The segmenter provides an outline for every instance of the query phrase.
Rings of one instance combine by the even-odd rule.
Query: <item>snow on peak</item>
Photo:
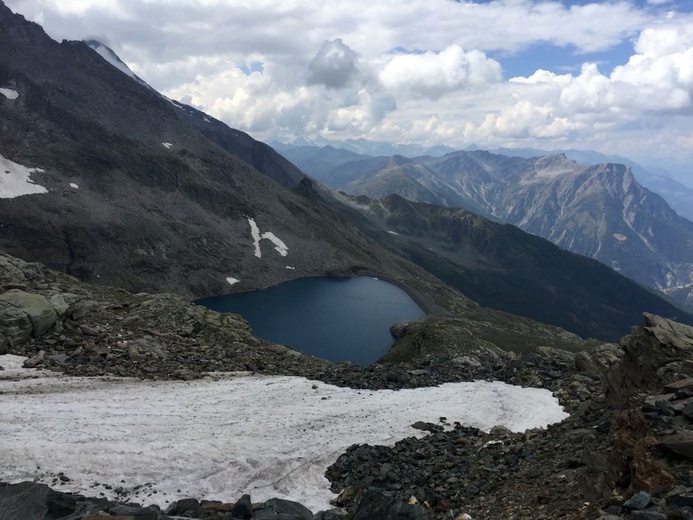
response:
[[[12,161],[4,157],[0,154],[0,198],[14,198],[23,195],[49,193],[46,188],[35,183],[30,177],[31,173],[44,172],[39,168],[28,168]]]
[[[109,63],[120,71],[134,79],[138,79],[136,75],[132,71],[117,55],[114,51],[102,43],[95,40],[91,40],[86,43],[103,58]]]
[[[270,241],[275,245],[274,249],[283,257],[288,256],[288,248],[284,242],[271,232],[266,232],[261,234],[259,229],[253,218],[247,218],[251,228],[251,233],[254,241],[255,253],[255,257],[262,258],[260,243],[261,240],[266,239]]]
[[[7,99],[14,100],[18,98],[20,94],[16,91],[12,89],[6,88],[0,88],[0,94],[4,95]]]
[[[119,57],[111,48],[96,40],[89,40],[84,42],[111,65],[128,76],[147,88],[151,88],[147,83],[136,75]]]

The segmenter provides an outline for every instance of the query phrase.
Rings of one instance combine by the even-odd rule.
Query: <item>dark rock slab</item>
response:
[[[45,485],[31,482],[23,482],[18,484],[10,485],[0,489],[0,520],[43,520],[47,518],[60,518],[69,516],[77,511],[77,500],[74,496],[55,492]]]
[[[368,491],[362,497],[349,520],[372,520],[376,519],[389,520],[429,520],[428,511],[422,506],[409,504],[375,491]]]
[[[276,520],[314,520],[314,516],[311,511],[300,503],[282,499],[273,498],[265,502],[258,507],[253,515],[253,519],[262,520],[272,518]]]
[[[180,516],[188,518],[198,518],[201,512],[200,502],[196,499],[192,498],[187,498],[172,503],[166,510],[166,515],[171,515]]]
[[[652,495],[644,491],[639,491],[623,504],[623,508],[630,510],[641,510],[647,508],[651,504],[652,500]]]
[[[685,457],[693,461],[693,431],[684,430],[671,435],[660,437],[658,440],[660,445],[669,450],[677,454]]]
[[[227,517],[234,520],[245,520],[251,518],[252,514],[252,507],[251,498],[249,494],[244,494],[235,504],[231,510]]]

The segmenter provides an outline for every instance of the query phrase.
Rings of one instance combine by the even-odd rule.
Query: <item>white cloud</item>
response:
[[[438,53],[428,52],[421,54],[398,54],[388,61],[379,75],[380,83],[388,90],[400,90],[409,91],[417,95],[434,99],[438,98],[447,92],[463,88],[480,87],[486,84],[499,82],[502,78],[502,72],[500,64],[494,60],[487,58],[485,54],[476,50],[466,52],[459,46],[453,45]]]
[[[688,138],[693,131],[690,120],[693,77],[693,17],[672,10],[686,4],[649,0],[650,6],[631,0],[619,0],[568,6],[556,0],[497,0],[486,2],[440,0],[384,1],[356,0],[326,4],[318,0],[292,0],[287,2],[228,0],[78,0],[5,0],[8,6],[43,24],[53,37],[77,39],[99,33],[138,76],[173,99],[188,100],[230,125],[250,132],[259,139],[284,138],[322,133],[333,138],[358,137],[461,146],[474,142],[484,146],[510,143],[532,146],[565,141],[622,154],[630,144],[640,150],[647,144],[653,152]],[[542,47],[565,52],[571,64],[583,53],[602,51],[632,42],[634,55],[612,71],[586,63],[579,73],[565,74],[541,70]],[[503,82],[497,57],[511,55],[522,61],[537,60],[536,74]]]

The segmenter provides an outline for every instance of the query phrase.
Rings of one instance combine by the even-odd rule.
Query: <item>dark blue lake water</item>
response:
[[[334,361],[349,361],[355,364],[366,365],[373,363],[388,351],[394,341],[388,327],[399,321],[414,319],[424,314],[420,307],[400,288],[390,283],[370,277],[349,278],[306,278],[284,283],[264,290],[202,299],[194,302],[214,310],[240,314],[249,322],[256,335],[272,342],[287,345],[314,356]]]

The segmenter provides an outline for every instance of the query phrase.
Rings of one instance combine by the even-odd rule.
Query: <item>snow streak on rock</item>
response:
[[[11,100],[17,99],[19,97],[19,93],[16,91],[11,89],[5,88],[0,88],[0,94],[4,95],[7,98]]]
[[[239,282],[240,280],[237,279],[232,277],[227,277],[226,280],[230,285],[233,285]]]
[[[253,218],[247,218],[251,228],[251,233],[254,241],[255,253],[255,257],[262,258],[260,243],[261,239],[266,239],[270,241],[275,245],[274,249],[283,257],[288,256],[288,248],[283,241],[271,232],[261,233]]]
[[[0,153],[0,198],[14,198],[22,195],[48,193],[47,189],[33,182],[30,177],[32,173],[45,171],[39,168],[28,168],[5,158]]]

